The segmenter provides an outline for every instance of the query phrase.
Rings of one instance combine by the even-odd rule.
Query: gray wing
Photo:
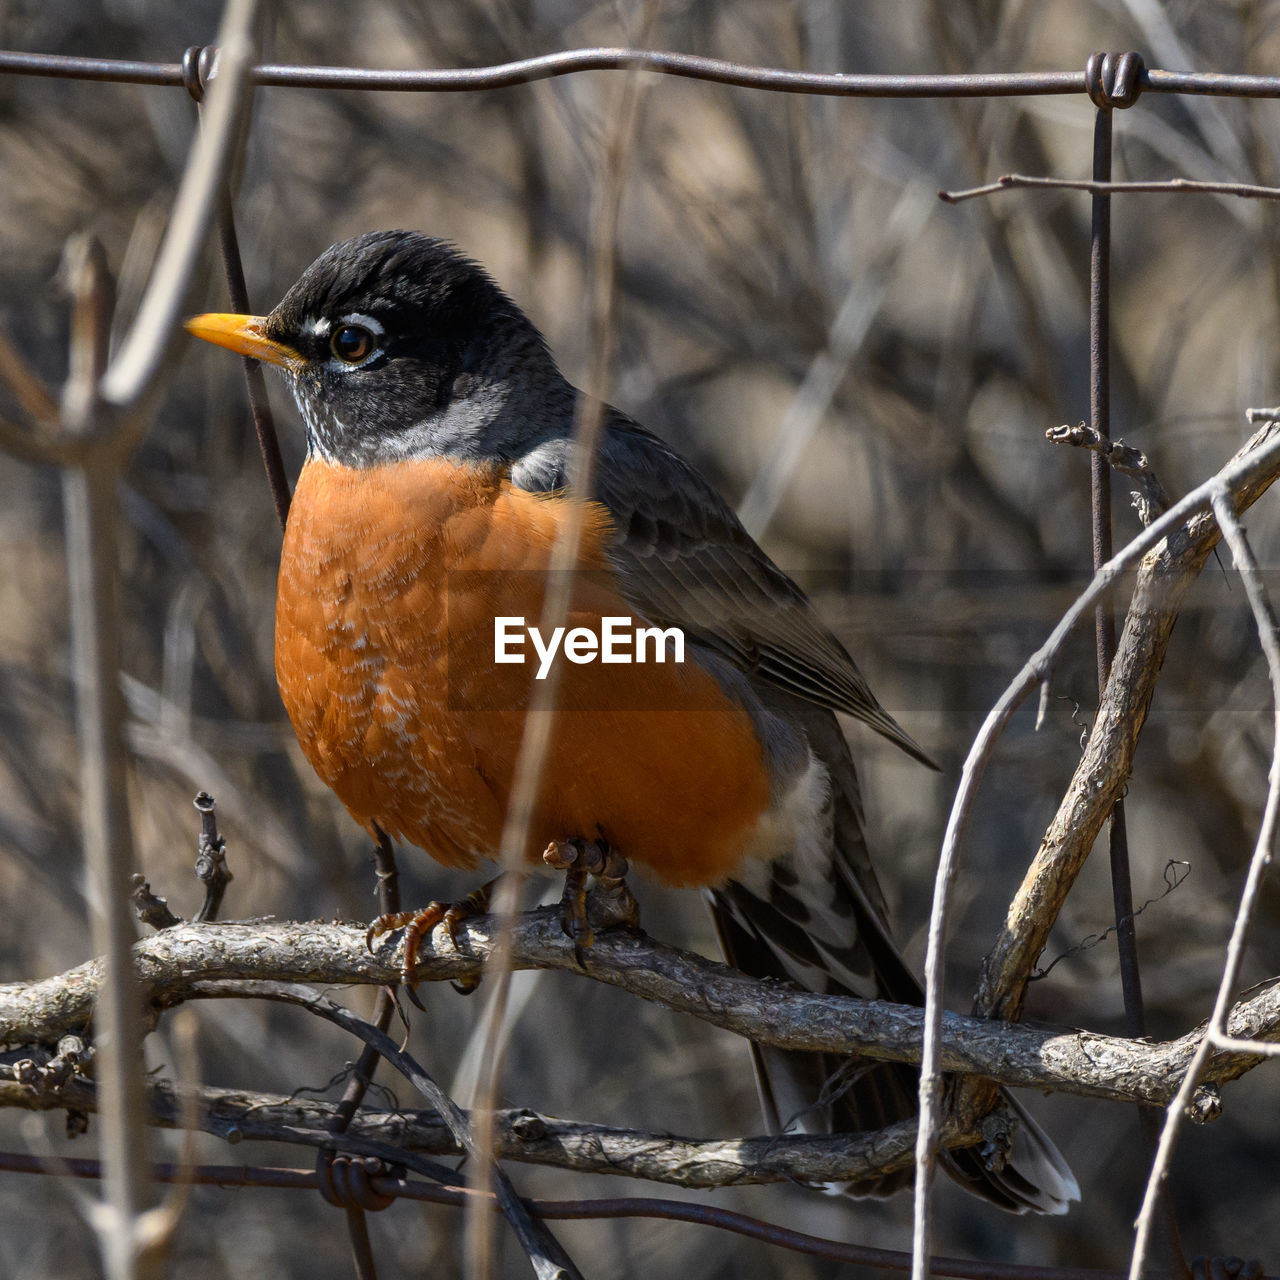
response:
[[[927,765],[937,766],[879,704],[849,653],[817,616],[803,592],[760,549],[719,495],[690,465],[639,424],[610,409],[596,466],[595,495],[610,511],[618,536],[610,554],[629,600],[649,621],[664,626],[677,626],[751,677],[819,706],[846,713],[860,719]],[[512,465],[512,482],[523,488],[546,491],[564,487],[569,443],[562,438],[543,443]]]
[[[802,725],[812,748],[826,763],[832,780],[832,857],[810,867],[787,853],[768,865],[763,883],[729,882],[708,894],[725,958],[748,973],[790,980],[808,989],[921,1004],[920,986],[902,960],[885,923],[884,903],[863,839],[860,796],[853,761],[833,711],[844,711],[864,721],[925,763],[933,763],[879,705],[849,654],[814,613],[803,593],[758,547],[717,493],[680,457],[636,423],[610,410],[596,470],[595,496],[610,510],[618,534],[611,554],[629,599],[651,622],[678,626],[747,675],[765,703]],[[915,1114],[918,1073],[906,1065],[752,1045],[766,1120],[777,1131],[792,1121],[803,1131],[870,1131]],[[976,1194],[1012,1211],[1063,1212],[1079,1194],[1069,1169],[1048,1138],[1011,1098],[1020,1123],[1012,1159],[1004,1168],[990,1168],[975,1147],[942,1156],[947,1172]],[[561,437],[545,441],[512,463],[511,478],[521,488],[547,492],[566,486],[568,442]],[[888,1195],[913,1176],[905,1169],[850,1189],[855,1194]]]
[[[784,856],[748,876],[750,883],[732,881],[708,892],[714,923],[726,960],[747,973],[792,981],[807,990],[922,1005],[923,990],[902,958],[887,928],[884,906],[867,850],[856,774],[848,746],[833,715],[793,700],[787,714],[800,718],[814,750],[829,767],[832,784],[832,857],[822,861]],[[787,1050],[753,1044],[751,1048],[765,1121],[774,1132],[869,1132],[916,1115],[919,1080],[916,1067],[846,1055]],[[975,1146],[941,1153],[940,1160],[950,1176],[975,1195],[1011,1212],[1064,1213],[1080,1193],[1073,1174],[1054,1144],[1015,1098],[1002,1090],[1001,1099],[1016,1120],[1012,1147],[1003,1162]],[[886,1196],[910,1182],[913,1170],[905,1169],[863,1182],[830,1188],[858,1196]]]

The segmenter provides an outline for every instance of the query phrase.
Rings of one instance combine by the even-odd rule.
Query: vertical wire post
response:
[[[1110,280],[1111,198],[1108,192],[1096,192],[1092,197],[1090,273],[1090,423],[1101,438],[1110,439]],[[1145,1015],[1137,950],[1124,804],[1122,799],[1116,803],[1110,819],[1110,859],[1114,909],[1127,1035],[1137,1038],[1145,1034]],[[1112,557],[1111,480],[1109,464],[1099,452],[1091,452],[1091,518],[1094,573]],[[1099,701],[1107,682],[1116,646],[1116,624],[1110,600],[1100,601],[1095,612],[1096,657]],[[1103,105],[1098,108],[1095,123],[1093,153],[1093,179],[1097,182],[1111,182],[1113,108]]]
[[[350,1193],[350,1179],[345,1176],[335,1177],[334,1151],[323,1147],[317,1155],[317,1175],[323,1197],[345,1211],[356,1280],[378,1280],[366,1216],[366,1204],[358,1202]],[[348,1079],[345,1089],[329,1125],[329,1131],[337,1136],[345,1133],[365,1096],[382,1055],[374,1046],[366,1044]],[[398,914],[400,908],[398,873],[391,839],[378,827],[374,859],[380,915]],[[384,986],[379,989],[372,1021],[379,1031],[387,1032],[395,1012],[394,989]],[[369,1203],[367,1207],[388,1207],[390,1199],[380,1206]]]
[[[286,524],[291,495],[260,362],[246,355],[242,360],[247,395],[274,508],[282,531]],[[250,312],[247,285],[235,226],[231,179],[228,175],[218,196],[217,222],[219,247],[230,304],[233,310],[242,314]],[[190,46],[184,53],[182,64],[183,83],[198,109],[202,110],[205,88],[214,66],[216,50],[210,47]]]
[[[1090,268],[1090,424],[1102,439],[1110,439],[1111,197],[1107,191],[1096,191],[1092,196]],[[1124,803],[1120,798],[1112,810],[1109,827],[1109,857],[1126,1035],[1136,1039],[1146,1034],[1146,1022],[1135,926],[1131,874]],[[1093,54],[1086,67],[1086,81],[1097,110],[1094,128],[1092,178],[1097,183],[1111,183],[1114,108],[1133,105],[1141,88],[1142,61],[1136,54],[1111,55]],[[1099,452],[1091,452],[1091,524],[1094,573],[1112,557],[1111,467]],[[1096,661],[1100,706],[1116,649],[1116,625],[1111,601],[1102,600],[1095,611]],[[1174,1275],[1188,1276],[1176,1218],[1167,1193],[1160,1195],[1166,1251]],[[1151,1107],[1139,1107],[1139,1122],[1147,1157],[1154,1159],[1159,1136],[1160,1113]]]
[[[261,363],[250,357],[242,357],[247,394],[259,446],[274,507],[281,529],[285,528],[291,497],[289,483],[281,453],[270,405]],[[247,289],[235,225],[230,187],[224,188],[220,201],[218,225],[219,243],[231,306],[235,312],[246,313],[250,311]]]

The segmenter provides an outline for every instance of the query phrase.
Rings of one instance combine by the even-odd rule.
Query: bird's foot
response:
[[[601,900],[609,923],[638,925],[638,906],[625,880],[628,870],[627,860],[605,842],[580,839],[552,841],[542,855],[547,866],[565,871],[565,885],[561,900],[561,923],[564,933],[572,940],[579,965],[584,966],[586,950],[594,943],[594,932],[587,913],[587,890],[589,877],[595,877],[597,899]]]
[[[375,940],[398,929],[404,929],[404,954],[402,964],[402,980],[411,993],[416,987],[414,972],[422,942],[438,924],[443,923],[455,950],[459,947],[458,928],[465,919],[488,912],[494,888],[501,881],[499,876],[476,889],[461,901],[446,903],[435,901],[420,909],[378,916],[370,925],[366,935],[366,946],[371,950]],[[470,994],[479,986],[479,974],[456,980],[453,985],[464,994]]]

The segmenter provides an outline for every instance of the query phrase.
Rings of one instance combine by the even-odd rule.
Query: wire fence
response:
[[[252,81],[259,86],[416,92],[461,92],[502,88],[554,77],[592,71],[644,71],[773,92],[892,98],[975,97],[1086,94],[1100,107],[1131,107],[1142,92],[1249,98],[1280,98],[1280,77],[1168,71],[1146,67],[1140,54],[1099,55],[1083,73],[1071,71],[947,75],[827,74],[758,66],[682,53],[631,48],[591,48],[564,51],[487,67],[403,70],[266,64],[253,68]],[[155,63],[0,50],[0,71],[17,74],[191,88],[208,73],[207,52],[196,45],[177,63]],[[198,64],[205,55],[205,71]]]
[[[250,66],[242,49],[230,65],[215,49],[195,46],[179,62],[157,63],[0,51],[0,73],[183,88],[199,103],[216,84],[228,85],[221,116],[205,120],[203,188],[183,205],[192,215],[173,226],[186,260],[155,275],[165,291],[147,331],[108,365],[103,358],[87,375],[87,402],[133,437],[163,358],[165,343],[206,228],[216,221],[233,308],[251,311],[226,177],[238,117],[251,87],[429,93],[480,92],[592,72],[652,73],[775,93],[868,98],[997,98],[1057,95],[1087,96],[1097,109],[1088,180],[1040,174],[1005,175],[982,187],[938,194],[952,202],[1017,189],[1085,192],[1092,203],[1089,255],[1089,428],[1092,435],[1091,542],[1095,573],[1112,561],[1111,468],[1106,455],[1111,433],[1111,208],[1115,197],[1156,191],[1275,199],[1280,189],[1245,183],[1202,182],[1188,174],[1150,182],[1112,182],[1115,111],[1135,107],[1146,94],[1266,99],[1280,97],[1280,77],[1148,69],[1139,53],[1094,54],[1082,71],[905,76],[801,72],[678,53],[629,48],[584,48],[481,67],[410,70],[269,64]],[[662,1215],[724,1227],[789,1248],[847,1262],[947,1275],[1053,1277],[1064,1280],[1109,1274],[1075,1268],[966,1263],[930,1257],[931,1170],[943,1124],[940,1054],[949,888],[961,826],[954,827],[944,853],[930,934],[915,1207],[915,1256],[814,1240],[743,1214],[672,1202],[603,1199],[567,1206],[529,1205],[540,1216]],[[348,1208],[359,1275],[373,1275],[372,1253],[360,1208],[377,1208],[397,1196],[433,1197],[457,1207],[478,1193],[456,1186],[434,1188],[382,1165],[362,1165],[342,1166],[348,1194],[325,1193]],[[1126,1035],[1135,1039],[1148,1034],[1137,953],[1123,802],[1108,807],[1110,856]],[[289,506],[286,473],[258,367],[248,365],[248,390],[276,510],[282,524]],[[165,1179],[233,1185],[323,1186],[323,1177],[301,1171],[189,1168],[156,1170]],[[103,582],[84,588],[93,600],[109,596],[114,550],[100,541],[106,516],[84,515],[78,555],[97,560]],[[1108,684],[1118,644],[1112,605],[1104,600],[1095,609],[1098,696]],[[112,695],[118,657],[109,649],[81,659],[99,671],[98,709],[82,709],[82,723],[93,723]],[[98,1176],[95,1162],[46,1162],[7,1154],[0,1159],[3,1168]],[[85,812],[86,829],[114,829],[120,853],[128,852],[128,821]],[[136,1190],[110,1201],[120,1219],[131,1224],[144,1210]],[[89,279],[81,306],[87,325],[102,307],[102,284]],[[1149,1205],[1130,1274],[1142,1274],[1153,1205]],[[993,1000],[986,1012],[1018,1002],[1029,972]],[[1146,1108],[1143,1129],[1153,1159],[1160,1130],[1159,1116]],[[39,453],[30,436],[6,429],[0,445]],[[85,634],[119,636],[120,619],[98,616]],[[89,476],[104,455],[91,451],[72,464],[71,475]],[[110,1265],[113,1275],[140,1274],[125,1248]],[[1255,859],[1255,881],[1271,849],[1268,829]],[[1171,1211],[1162,1227],[1176,1255],[1176,1224]],[[1225,526],[1224,484],[1220,479],[1213,501]],[[79,439],[107,438],[107,428],[90,424]],[[79,500],[86,511],[105,498],[99,476],[96,497]],[[137,1098],[120,1102],[124,1115],[137,1114]],[[1171,1109],[1164,1132],[1172,1134],[1179,1112]],[[102,885],[121,883],[119,875],[102,871]],[[1227,527],[1240,564],[1239,531]],[[393,1007],[382,1009],[381,1029],[386,1030]],[[76,438],[63,412],[64,440]],[[102,742],[97,756],[111,757],[110,742]],[[101,789],[124,791],[120,778]],[[976,785],[983,759],[967,777]],[[1149,1185],[1159,1186],[1161,1170],[1156,1168]]]

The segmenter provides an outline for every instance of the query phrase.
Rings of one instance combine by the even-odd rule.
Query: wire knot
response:
[[[1114,53],[1094,52],[1087,60],[1085,72],[1086,89],[1091,100],[1100,109],[1128,108],[1136,103],[1143,89],[1146,69],[1142,55],[1136,52]]]
[[[187,48],[184,52],[181,63],[183,83],[192,99],[197,103],[201,103],[213,71],[218,51],[216,47],[195,45]]]
[[[395,1202],[395,1196],[375,1189],[372,1180],[380,1176],[397,1176],[400,1171],[392,1168],[378,1158],[360,1157],[322,1149],[318,1154],[317,1173],[321,1195],[329,1203],[339,1208],[357,1207],[370,1212],[377,1212],[385,1209]]]

